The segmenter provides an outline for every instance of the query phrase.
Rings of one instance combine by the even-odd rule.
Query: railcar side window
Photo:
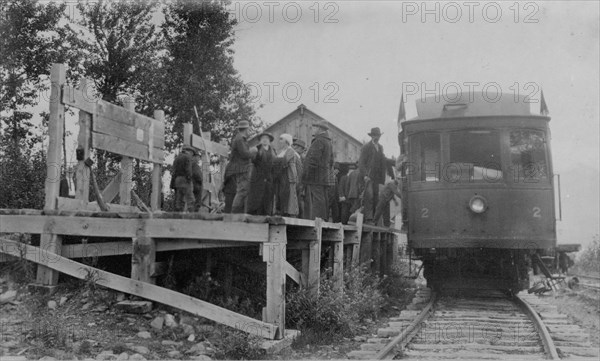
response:
[[[412,181],[426,181],[428,182],[439,181],[441,156],[440,155],[441,143],[439,134],[427,133],[422,133],[411,136],[411,147],[412,159],[415,163],[410,164],[407,173],[411,174]]]
[[[515,182],[536,182],[542,180],[548,180],[548,172],[546,158],[546,147],[545,136],[542,131],[530,130],[515,130],[510,132],[510,143],[511,165]]]
[[[500,137],[499,132],[491,130],[470,130],[466,131],[459,131],[450,133],[449,140],[449,163],[442,168],[442,176],[445,181],[450,182],[471,182],[475,181],[492,182],[498,182],[503,180],[501,161],[500,156],[501,152]]]

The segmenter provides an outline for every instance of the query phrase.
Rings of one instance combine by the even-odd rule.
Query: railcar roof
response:
[[[541,115],[532,113],[530,109],[532,104],[535,106],[538,103],[532,103],[528,100],[525,95],[516,95],[511,93],[487,94],[474,91],[475,92],[448,94],[421,98],[416,101],[417,112],[418,116],[408,120],[412,121],[430,119],[499,116],[539,116]]]

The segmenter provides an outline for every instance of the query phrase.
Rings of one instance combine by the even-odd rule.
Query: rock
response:
[[[159,316],[158,316],[150,323],[151,327],[158,330],[162,330],[165,319],[163,317]]]
[[[194,355],[206,354],[208,353],[206,345],[202,342],[200,342],[191,347],[188,351],[185,352],[188,354],[196,354]]]
[[[164,323],[166,327],[172,328],[177,326],[177,323],[173,315],[169,314],[166,314],[164,319]]]
[[[144,346],[140,346],[134,345],[135,346],[131,346],[128,348],[132,350],[139,354],[147,354],[150,352],[148,348]]]
[[[212,360],[211,357],[210,357],[206,355],[203,354],[199,355],[193,356],[189,359],[193,360],[204,361],[210,361]]]
[[[367,338],[363,336],[356,336],[355,338],[354,336],[354,341],[359,342],[366,342],[367,340]]]
[[[125,352],[122,353],[117,356],[116,361],[125,361],[129,359],[129,355]]]
[[[96,323],[92,322],[93,323],[88,323],[87,325],[88,327],[92,327],[96,326]]]
[[[116,359],[117,356],[111,351],[110,350],[106,350],[101,352],[96,356],[96,360],[102,361],[107,360],[112,360]]]
[[[190,342],[196,341],[195,340],[195,334],[190,334],[188,338],[186,339]]]
[[[188,336],[194,334],[195,332],[195,330],[193,326],[188,324],[183,324],[182,327],[182,329],[184,333],[184,335]]]
[[[170,358],[174,358],[179,357],[181,356],[181,352],[176,350],[170,350],[172,351],[168,351],[167,354]]]
[[[146,358],[141,355],[142,354],[137,353],[135,354],[134,354],[129,357],[129,361],[146,361]]]
[[[59,302],[59,305],[62,306],[68,301],[68,298],[63,296],[63,298],[62,296]]]
[[[124,311],[124,312],[140,314],[144,314],[152,310],[152,302],[146,301],[122,301],[115,304],[116,308]]]
[[[45,356],[41,358],[37,361],[56,361],[57,359],[53,357],[47,356]]]
[[[150,333],[146,331],[142,331],[138,333],[137,332],[137,337],[144,339],[148,339],[152,337]]]
[[[180,319],[179,324],[182,325],[186,324],[191,325],[193,325],[194,321],[195,320],[191,317],[187,316],[181,316]]]
[[[163,345],[168,346],[180,346],[184,344],[182,342],[178,342],[169,340],[164,340],[160,343]]]
[[[105,305],[101,305],[97,307],[92,311],[95,312],[103,312],[107,310],[109,308]]]
[[[15,299],[17,295],[17,291],[11,290],[9,290],[0,295],[0,304],[2,304],[10,302],[14,300],[16,300]]]
[[[126,320],[130,322],[135,322],[136,320],[135,318],[131,317],[126,317]]]
[[[116,301],[119,302],[126,300],[125,299],[125,294],[119,292],[116,297]]]
[[[86,303],[82,306],[81,310],[85,310],[89,309],[92,305],[91,301],[90,303],[89,301],[88,303]]]
[[[214,331],[214,326],[210,325],[199,325],[198,328],[199,332],[204,333],[213,333]]]
[[[49,309],[54,310],[57,308],[57,304],[56,301],[52,300],[50,300],[49,302],[48,300],[47,306]]]

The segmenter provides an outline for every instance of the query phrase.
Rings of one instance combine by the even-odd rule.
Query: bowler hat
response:
[[[268,136],[271,142],[274,140],[274,136],[271,133],[267,132],[262,132],[262,133],[258,135],[258,139],[259,139],[263,136]]]
[[[237,128],[240,129],[245,129],[250,127],[250,123],[247,121],[243,120],[239,122]]]
[[[329,128],[327,122],[323,121],[317,121],[313,123],[313,126],[319,127],[325,130],[328,130]]]
[[[372,128],[370,133],[367,134],[370,136],[379,136],[383,134],[382,132],[381,132],[379,127],[376,127]]]
[[[306,145],[304,141],[297,139],[296,138],[293,142],[293,145],[303,147],[301,148],[306,149]]]

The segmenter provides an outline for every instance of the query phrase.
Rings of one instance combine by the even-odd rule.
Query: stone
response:
[[[13,290],[8,290],[0,295],[0,304],[2,304],[10,302],[14,300],[16,300],[15,299],[17,295],[17,291]]]
[[[158,330],[162,330],[165,319],[163,317],[159,316],[155,318],[150,324],[151,327]]]
[[[3,355],[1,359],[3,360],[1,361],[28,361],[26,357],[24,356],[5,356]]]
[[[195,334],[190,334],[188,338],[186,339],[190,342],[196,341],[195,340]]]
[[[208,354],[207,346],[203,343],[205,342],[199,342],[193,346],[187,351],[185,352],[188,354],[193,354],[197,355],[202,354]]]
[[[139,354],[148,354],[150,351],[147,347],[143,346],[133,345],[135,346],[131,346],[128,348],[132,350]]]
[[[88,303],[86,303],[82,306],[81,310],[85,310],[89,309],[92,305],[91,301],[90,303],[89,301]]]
[[[137,333],[137,337],[144,339],[148,339],[152,337],[150,333],[146,331],[142,331]]]
[[[179,346],[183,345],[183,342],[180,342],[168,340],[164,340],[160,343],[163,345],[168,346]]]
[[[146,361],[146,358],[141,355],[142,354],[137,353],[135,354],[134,354],[129,357],[129,361]]]
[[[125,300],[125,294],[119,292],[116,297],[116,301],[119,302],[121,302]]]
[[[125,361],[129,359],[129,355],[125,352],[122,353],[117,356],[116,361]]]
[[[62,296],[59,302],[59,305],[62,306],[68,301],[68,298],[63,296],[63,298]]]
[[[164,318],[164,322],[165,326],[170,327],[168,328],[173,328],[177,326],[177,323],[173,315],[169,314],[166,314]]]
[[[115,307],[125,312],[139,314],[144,314],[152,310],[152,302],[146,301],[122,301],[115,304]]]
[[[57,308],[57,304],[56,301],[52,300],[50,300],[49,302],[48,300],[47,306],[49,309],[54,310]]]
[[[195,330],[193,326],[188,324],[184,324],[182,325],[182,329],[183,331],[185,336],[187,336],[191,335],[195,333]]]
[[[137,320],[136,319],[132,317],[126,317],[126,320],[133,323]]]
[[[172,351],[168,351],[167,354],[170,358],[174,358],[179,357],[181,356],[181,352],[177,350],[170,350]]]
[[[193,325],[194,321],[195,320],[191,317],[187,316],[181,316],[180,319],[179,324],[182,325],[186,324],[191,325]]]
[[[101,361],[108,360],[112,360],[116,359],[117,355],[115,355],[112,351],[108,350],[106,350],[101,352],[96,356],[96,360]]]
[[[109,308],[105,305],[101,305],[97,307],[92,311],[95,312],[103,312],[107,310]]]
[[[214,326],[210,325],[199,325],[198,328],[199,332],[204,333],[213,333],[214,331]]]
[[[359,342],[366,342],[367,340],[367,338],[363,336],[356,336],[355,338],[354,336],[354,341]]]
[[[57,359],[53,357],[49,356],[45,356],[41,358],[40,357],[39,361],[56,361]]]
[[[189,359],[193,360],[202,361],[211,361],[212,359],[212,358],[206,355],[202,354],[200,355],[193,356]]]

